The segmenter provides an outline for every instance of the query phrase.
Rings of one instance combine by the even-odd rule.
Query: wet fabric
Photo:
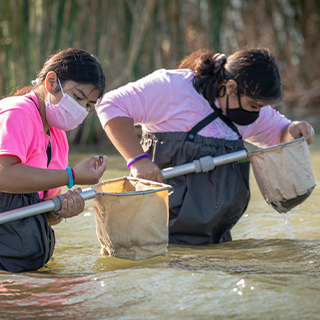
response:
[[[6,223],[0,225],[0,270],[15,272],[21,272],[41,269],[49,260],[53,254],[55,243],[55,239],[54,232],[49,223],[45,213]],[[41,202],[38,193],[22,194],[10,194],[0,192],[0,213]]]
[[[146,259],[154,256],[167,254],[168,236],[168,192],[169,186],[164,184],[142,179],[129,177],[114,179],[101,182],[93,187],[97,193],[94,199],[94,203],[96,222],[96,229],[98,238],[101,245],[101,254],[124,258],[128,258],[134,260]]]
[[[253,151],[248,154],[258,186],[267,203],[280,213],[284,213],[288,212],[308,198],[316,185],[312,170],[311,160],[308,146],[306,140],[303,138],[291,142],[282,144],[257,151]]]
[[[250,162],[244,162],[226,164],[206,173],[195,173],[165,180],[173,188],[169,195],[169,242],[174,243],[196,245],[200,244],[219,243],[232,240],[230,231],[246,210],[250,198],[249,183],[249,172]],[[233,141],[196,135],[194,142],[186,141],[187,132],[155,133],[143,132],[141,143],[144,151],[149,153],[152,160],[162,169],[188,163],[205,156],[219,156],[245,149],[242,140]]]

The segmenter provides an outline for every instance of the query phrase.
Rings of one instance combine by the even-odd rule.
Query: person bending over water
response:
[[[238,51],[229,56],[204,50],[197,51],[184,59],[177,70],[159,70],[137,81],[105,94],[96,109],[102,125],[112,142],[126,160],[133,176],[162,182],[161,169],[187,163],[204,156],[219,156],[245,149],[243,140],[260,147],[265,147],[299,138],[304,136],[309,144],[313,141],[314,133],[312,126],[304,121],[292,122],[269,106],[282,97],[280,72],[273,55],[266,49],[248,49]],[[249,161],[222,165],[207,173],[194,173],[166,180],[174,188],[169,198],[169,242],[181,244],[201,244],[218,243],[232,240],[230,231],[246,210],[250,198],[249,185]],[[143,135],[140,144],[133,125],[142,125]]]

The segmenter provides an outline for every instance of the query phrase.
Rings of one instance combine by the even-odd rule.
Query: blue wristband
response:
[[[72,171],[70,167],[66,167],[67,173],[68,171],[69,179],[69,184],[67,186],[69,189],[73,187],[74,183],[72,173]]]

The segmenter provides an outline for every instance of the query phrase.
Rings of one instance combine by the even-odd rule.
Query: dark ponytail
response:
[[[281,80],[279,69],[274,57],[269,50],[263,49],[249,49],[238,51],[227,58],[227,60],[222,60],[222,55],[215,55],[211,52],[206,50],[199,50],[184,59],[178,68],[191,68],[195,73],[193,83],[194,88],[207,99],[210,104],[213,104],[218,95],[219,88],[224,80],[227,81],[232,79],[237,82],[238,88],[238,93],[260,100],[268,100],[277,101],[282,97]],[[191,64],[191,55],[194,62]],[[215,67],[220,64],[219,68]]]

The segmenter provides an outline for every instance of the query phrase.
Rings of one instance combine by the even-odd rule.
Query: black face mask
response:
[[[229,109],[228,96],[227,94],[226,101],[227,106],[226,113],[227,117],[233,122],[240,125],[248,125],[252,123],[258,119],[259,115],[259,111],[256,112],[248,111],[242,108],[240,100],[240,94],[238,94],[238,96],[239,108],[233,109]]]

